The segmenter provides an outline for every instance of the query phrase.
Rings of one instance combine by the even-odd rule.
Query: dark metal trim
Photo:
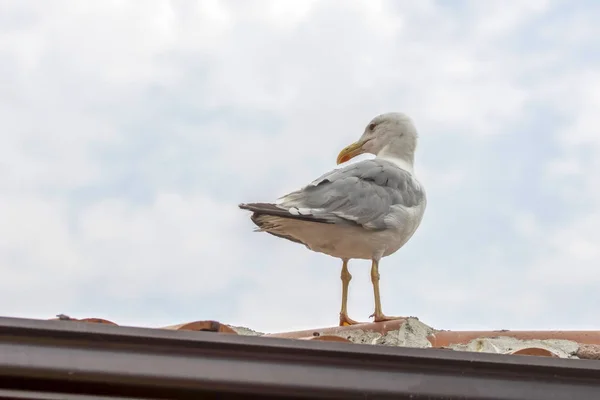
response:
[[[0,400],[10,399],[13,400],[139,400],[139,398],[108,396],[87,395],[62,393],[52,393],[27,390],[10,390],[0,389]]]
[[[569,360],[544,357],[497,355],[430,349],[416,349],[381,346],[242,336],[230,334],[125,327],[69,321],[47,321],[7,318],[0,318],[0,390],[23,390],[139,398],[197,398],[201,395],[235,393],[266,396],[275,395],[279,398],[341,398],[345,399],[392,398],[536,400],[559,399],[600,399],[600,362],[589,360]]]

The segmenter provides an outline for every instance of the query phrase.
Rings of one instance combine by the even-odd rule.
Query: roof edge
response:
[[[368,394],[380,398],[396,398],[404,396],[428,396],[433,398],[494,399],[519,400],[589,398],[600,389],[600,363],[588,360],[569,360],[546,357],[521,357],[431,349],[399,348],[307,340],[295,340],[202,332],[178,331],[123,327],[72,321],[46,321],[0,317],[0,389],[12,389],[8,385],[16,378],[28,382],[31,389],[42,382],[56,382],[63,393],[88,390],[90,394],[98,394],[98,390],[132,393],[141,396],[173,395],[176,391],[199,394],[208,390],[224,393],[240,393],[287,396],[361,398]]]

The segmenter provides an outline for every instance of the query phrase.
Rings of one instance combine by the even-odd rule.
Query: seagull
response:
[[[376,116],[367,125],[358,141],[342,149],[337,158],[337,165],[344,164],[360,154],[373,154],[374,158],[350,163],[328,172],[302,188],[287,194],[270,203],[241,203],[238,207],[252,212],[251,221],[258,227],[254,230],[263,232],[301,244],[313,251],[341,259],[342,301],[339,322],[341,327],[360,323],[349,318],[347,310],[348,287],[352,276],[347,268],[350,259],[371,260],[371,280],[373,288],[375,307],[372,317],[375,323],[405,318],[388,316],[383,313],[381,304],[379,263],[382,258],[393,254],[406,244],[419,227],[425,211],[427,202],[425,190],[414,174],[414,160],[418,136],[417,131],[411,119],[405,113],[391,112]]]

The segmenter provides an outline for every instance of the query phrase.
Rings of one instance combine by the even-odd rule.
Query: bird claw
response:
[[[374,313],[369,316],[369,318],[374,318],[373,322],[381,322],[392,321],[396,320],[407,319],[406,317],[398,316],[387,316],[383,314],[377,314],[377,315]]]

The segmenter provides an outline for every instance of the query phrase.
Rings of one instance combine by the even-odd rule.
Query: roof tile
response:
[[[375,323],[366,323],[349,326],[336,326],[297,331],[282,332],[265,334],[248,328],[231,325],[212,320],[199,320],[158,328],[172,330],[201,331],[239,335],[261,336],[267,338],[283,338],[299,340],[332,341],[348,343],[442,349],[461,351],[484,352],[503,354],[600,360],[600,331],[512,331],[508,330],[488,331],[457,331],[437,330],[428,326],[417,319],[411,318]],[[118,325],[114,322],[101,318],[87,318],[77,319],[60,313],[55,320],[61,320]]]

